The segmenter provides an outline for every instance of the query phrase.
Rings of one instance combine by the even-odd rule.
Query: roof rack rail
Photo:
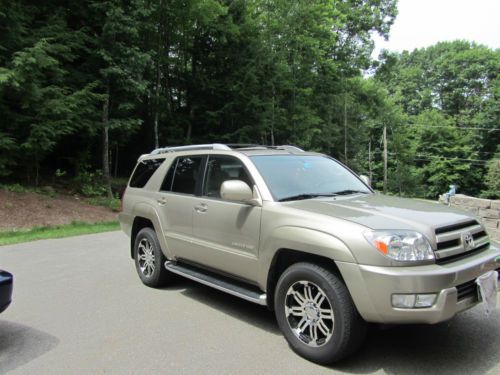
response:
[[[205,144],[195,145],[179,146],[159,148],[152,151],[150,155],[162,154],[163,153],[183,151],[202,150],[231,150],[231,148],[226,145],[222,144],[215,143],[213,144]]]
[[[257,147],[262,147],[262,146],[258,144],[253,144],[233,143],[231,144],[225,144],[232,149],[241,149]]]
[[[290,145],[281,145],[277,146],[266,146],[269,148],[273,149],[273,148],[281,150],[287,150],[291,151],[304,152],[304,150],[296,146]]]
[[[263,150],[267,149],[278,150],[285,150],[293,152],[304,152],[304,150],[292,145],[279,145],[275,146],[252,144],[226,144],[215,143],[211,144],[204,144],[194,145],[178,146],[166,147],[154,149],[149,155],[155,155],[172,152],[184,151],[207,150],[242,150],[240,151],[249,150]]]
[[[245,147],[240,147],[239,149],[243,151],[244,150],[263,150],[267,149],[276,150],[285,150],[295,152],[304,152],[304,150],[292,145],[277,145],[273,146],[267,145],[249,145]]]

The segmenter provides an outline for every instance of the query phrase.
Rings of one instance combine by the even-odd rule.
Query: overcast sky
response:
[[[398,15],[391,29],[389,42],[385,42],[382,38],[376,37],[376,48],[372,56],[376,58],[382,48],[394,51],[412,50],[416,48],[426,47],[441,41],[460,39],[475,41],[493,48],[500,48],[500,0],[398,0]]]

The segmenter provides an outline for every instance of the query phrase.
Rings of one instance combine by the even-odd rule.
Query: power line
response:
[[[428,155],[422,154],[424,155],[415,155],[418,157],[427,158],[431,158],[431,160],[437,160],[435,159],[444,160],[450,160],[454,161],[458,160],[462,161],[481,162],[487,162],[490,160],[474,159],[463,158],[449,157],[450,158],[438,156]],[[412,160],[416,160],[418,159],[414,159]]]
[[[424,156],[422,157],[439,158],[449,160],[457,160],[476,161],[487,162],[494,159],[495,158],[487,159],[473,159],[459,158],[451,157],[447,158],[437,155],[430,155],[420,154],[422,155],[417,154],[416,157]],[[371,154],[380,154],[384,152],[381,150],[377,150],[375,151],[371,151]],[[393,152],[388,152],[389,157],[390,156],[397,156],[398,154],[399,153]],[[495,154],[497,153],[491,152],[483,152],[486,154]],[[481,152],[473,152],[476,153],[483,153]]]
[[[434,128],[449,128],[455,130],[481,130],[496,131],[500,131],[500,128],[495,128],[475,127],[466,127],[456,126],[436,125],[415,124],[408,124],[405,126],[410,127],[416,127],[421,126],[419,127]],[[391,130],[393,129],[392,127]]]
[[[475,161],[468,161],[468,163],[472,164],[481,165],[485,165],[487,161],[482,161],[479,160]],[[435,161],[436,159],[437,158],[432,159],[424,158],[415,158],[411,160],[418,161]],[[458,162],[467,162],[467,160],[461,159],[449,159],[444,158],[438,160],[445,160],[449,161],[450,160]]]

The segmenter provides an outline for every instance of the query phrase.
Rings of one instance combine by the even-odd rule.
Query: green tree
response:
[[[101,114],[102,124],[102,171],[107,186],[108,196],[112,197],[110,174],[110,132],[116,132],[130,134],[136,130],[142,121],[135,111],[136,107],[147,87],[147,83],[144,78],[144,72],[151,59],[149,54],[140,48],[140,28],[150,14],[142,0],[123,1],[119,0],[93,1],[89,6],[92,24],[91,31],[95,36],[93,40],[94,46],[92,56],[99,73],[99,89],[103,98]]]
[[[487,171],[485,175],[485,190],[481,191],[481,196],[485,198],[494,199],[500,199],[500,153],[497,153],[487,164]]]

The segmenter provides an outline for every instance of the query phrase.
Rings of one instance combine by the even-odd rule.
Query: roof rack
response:
[[[304,150],[292,145],[278,145],[274,146],[266,145],[250,145],[252,146],[244,147],[240,147],[236,149],[240,151],[262,150],[282,150],[294,152],[304,152]]]
[[[152,151],[149,155],[154,155],[172,152],[186,151],[203,150],[239,150],[243,151],[248,150],[264,150],[268,149],[277,150],[286,150],[294,152],[304,152],[304,150],[292,145],[285,145],[273,146],[253,144],[225,144],[216,143],[212,144],[204,144],[196,145],[178,146],[158,148]]]
[[[213,144],[205,144],[195,145],[179,146],[159,148],[153,150],[150,154],[152,155],[165,153],[172,152],[184,151],[201,150],[232,150],[229,146],[222,144],[215,143]]]

